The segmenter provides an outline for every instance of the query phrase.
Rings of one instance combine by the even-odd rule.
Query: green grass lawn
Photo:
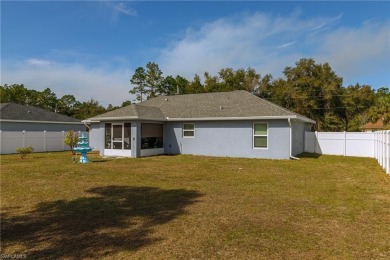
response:
[[[390,231],[390,179],[373,159],[332,156],[307,156],[298,161],[288,161],[185,156],[160,156],[137,159],[116,159],[100,158],[96,153],[90,156],[91,164],[73,164],[69,153],[35,153],[23,160],[17,155],[1,155],[1,254],[25,254],[29,258],[65,258],[70,259],[89,258],[126,259],[130,258],[155,259],[207,259],[211,258],[234,259],[390,259],[389,237]]]

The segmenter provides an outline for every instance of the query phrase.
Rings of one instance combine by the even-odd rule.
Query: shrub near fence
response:
[[[369,133],[363,132],[305,132],[305,145],[304,152],[323,154],[335,155],[352,156],[376,158],[381,166],[385,169],[386,173],[390,173],[390,131],[382,131],[378,132]]]
[[[38,152],[61,151],[70,150],[70,147],[64,144],[65,131],[50,132],[46,131],[33,131],[29,132],[25,131],[0,131],[0,154],[7,154],[16,153],[16,149],[19,147],[26,147],[31,146],[34,150],[34,152]]]

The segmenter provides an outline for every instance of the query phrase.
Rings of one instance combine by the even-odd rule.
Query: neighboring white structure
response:
[[[11,103],[0,103],[0,154],[16,153],[16,148],[29,146],[33,147],[34,152],[53,151],[61,151],[69,149],[63,145],[63,137],[65,132],[70,130],[79,131],[85,131],[86,129],[85,125],[79,120],[39,108]]]

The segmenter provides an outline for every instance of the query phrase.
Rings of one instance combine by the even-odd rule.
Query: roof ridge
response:
[[[220,91],[210,92],[192,93],[175,94],[173,95],[160,95],[156,97],[152,98],[165,98],[179,96],[183,96],[200,95],[215,94],[224,93],[241,92],[249,92],[245,90],[234,90],[230,91]],[[147,100],[137,103],[138,104],[142,103],[149,100],[148,98]]]

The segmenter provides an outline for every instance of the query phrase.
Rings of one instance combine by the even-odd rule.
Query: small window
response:
[[[268,146],[268,127],[267,123],[254,123],[253,126],[253,147],[256,148],[267,148]]]
[[[183,137],[188,138],[195,137],[195,124],[193,123],[184,123],[183,126]]]

